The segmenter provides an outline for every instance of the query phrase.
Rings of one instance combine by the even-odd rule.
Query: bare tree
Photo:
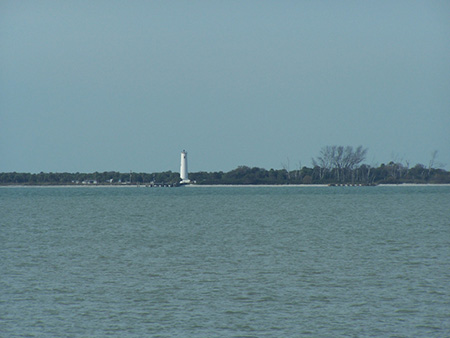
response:
[[[290,161],[288,156],[287,159],[287,165],[286,163],[282,163],[282,166],[283,168],[287,173],[288,180],[290,180]]]
[[[431,176],[431,171],[434,167],[437,156],[438,151],[436,150],[434,150],[431,154],[431,158],[429,162],[428,171],[428,176]],[[436,165],[439,167],[440,164]]]
[[[314,167],[316,167],[320,168],[319,175],[320,180],[322,180],[327,172],[329,172],[333,166],[334,159],[334,155],[336,146],[326,146],[321,149],[320,154],[317,158],[313,158],[312,161]]]
[[[354,180],[354,169],[358,167],[365,159],[367,152],[367,148],[359,146],[354,150],[352,146],[326,146],[321,149],[320,156],[313,160],[313,165],[321,168],[323,172],[333,171],[337,180],[340,181],[345,181],[346,177],[351,174]],[[322,179],[324,175],[322,173],[321,178]]]
[[[434,166],[438,151],[436,150],[434,150],[431,155],[431,158],[429,163],[428,170],[430,170]]]

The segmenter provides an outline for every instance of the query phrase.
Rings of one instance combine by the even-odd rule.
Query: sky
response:
[[[0,5],[0,172],[90,172],[99,171],[144,172],[179,171],[181,150],[187,149],[190,171],[229,171],[241,165],[275,169],[311,166],[311,161],[326,145],[361,146],[369,149],[365,163],[376,166],[390,161],[428,165],[434,151],[438,151],[435,163],[450,170],[450,1],[440,1],[122,1],[29,1],[1,0]]]

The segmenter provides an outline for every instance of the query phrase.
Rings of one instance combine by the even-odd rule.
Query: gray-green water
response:
[[[206,187],[159,188],[0,188],[0,336],[5,337],[29,336],[44,337],[131,336],[184,337],[450,337],[450,186],[437,187]]]

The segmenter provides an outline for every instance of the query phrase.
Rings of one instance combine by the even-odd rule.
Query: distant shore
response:
[[[187,185],[184,185],[185,188],[211,188],[215,187],[222,188],[232,188],[236,187],[249,188],[259,188],[263,187],[272,188],[276,187],[291,188],[315,188],[313,187],[347,188],[368,187],[366,186],[354,186],[350,185],[336,186],[332,186],[325,184],[286,184],[282,185],[258,184],[208,184],[191,184]],[[112,185],[90,184],[92,185],[55,185],[50,184],[48,185],[0,185],[0,188],[89,188],[87,189],[94,188],[164,188],[155,186],[151,187],[144,184]],[[380,184],[370,187],[431,187],[450,186],[449,183],[436,184],[436,183],[425,184],[421,183],[403,183],[399,184]],[[182,186],[173,186],[177,188]]]
[[[267,169],[255,167],[240,166],[233,170],[226,172],[189,172],[189,180],[199,185],[224,186],[311,186],[331,185],[338,186],[367,186],[384,184],[393,185],[412,184],[416,185],[443,184],[450,184],[450,172],[443,169],[427,167],[419,165],[410,168],[397,163],[392,162],[387,165],[382,164],[378,167],[371,167],[367,165],[362,165],[356,168],[332,168],[316,166],[312,168],[305,167],[294,170],[282,169]],[[6,172],[0,173],[0,185],[33,185],[44,186],[48,185],[75,186],[134,186],[138,185],[145,186],[179,186],[181,178],[178,172],[170,171],[150,173],[134,172],[124,173],[113,171],[82,173],[61,172],[57,173],[36,173]]]

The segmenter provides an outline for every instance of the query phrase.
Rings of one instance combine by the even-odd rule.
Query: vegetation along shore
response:
[[[267,169],[256,167],[240,166],[228,172],[189,172],[189,179],[199,185],[277,185],[300,184],[322,184],[335,185],[348,184],[367,185],[412,183],[417,184],[450,184],[450,172],[443,169],[433,167],[435,152],[428,166],[420,164],[410,167],[408,163],[394,162],[373,166],[366,164],[362,164],[368,151],[361,146],[354,149],[350,146],[327,146],[322,149],[319,156],[312,160],[313,166],[309,167],[304,166],[291,170],[288,165],[283,165],[283,169]],[[106,172],[82,173],[43,173],[30,173],[6,172],[0,173],[0,185],[128,185],[132,184],[145,185],[166,185],[177,186],[180,181],[180,173],[170,171],[151,173],[123,173],[112,171]]]

